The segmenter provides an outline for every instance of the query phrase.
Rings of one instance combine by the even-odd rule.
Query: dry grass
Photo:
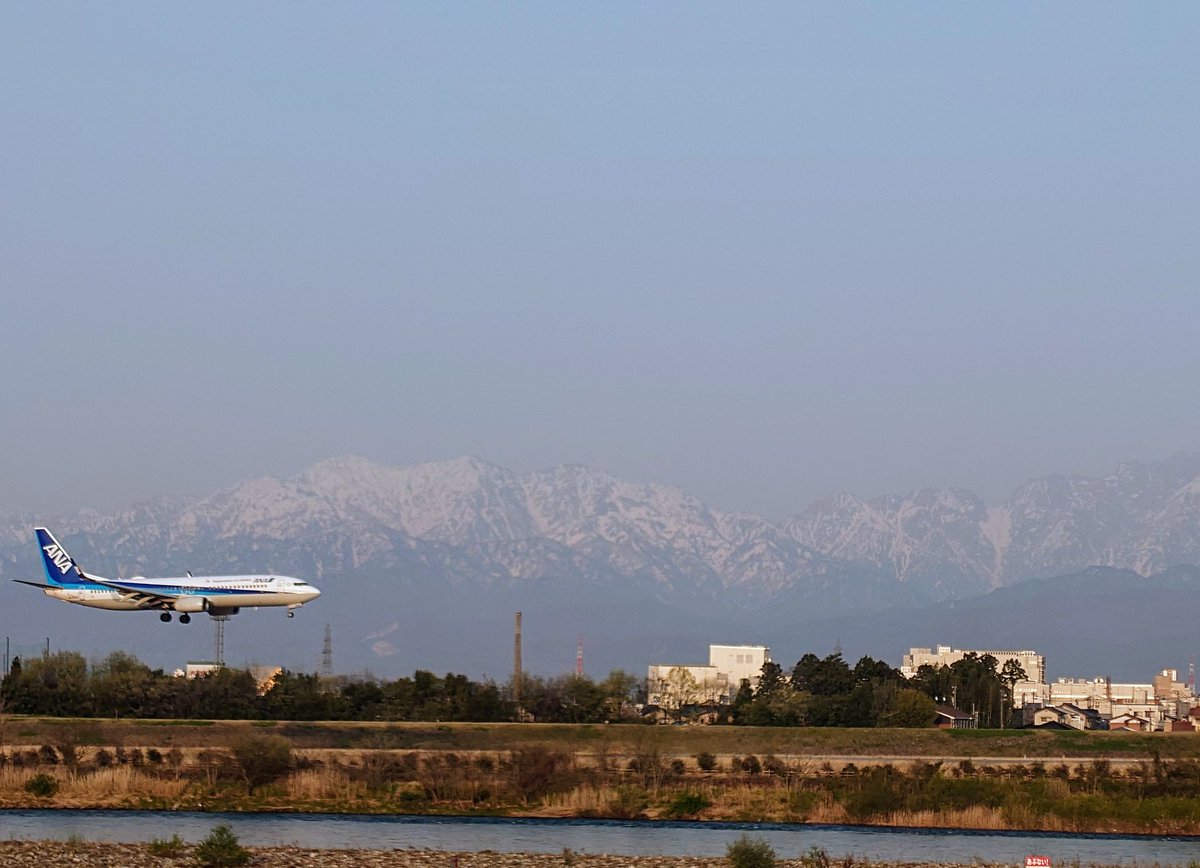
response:
[[[129,804],[144,800],[176,801],[188,787],[185,781],[145,774],[128,766],[116,766],[73,774],[62,767],[7,767],[0,770],[0,800],[8,804],[39,803],[25,789],[26,784],[38,774],[48,774],[58,781],[59,789],[53,800],[54,807],[103,806]]]
[[[994,830],[1005,830],[1013,827],[1005,820],[1004,810],[982,806],[973,806],[963,809],[928,811],[901,811],[890,813],[883,818],[883,824],[891,825],[930,828],[964,828]],[[1036,828],[1039,824],[1025,825],[1025,828]]]
[[[565,792],[548,794],[542,799],[541,806],[552,816],[576,816],[582,814],[607,815],[611,807],[618,799],[618,792],[616,788],[604,786],[596,786],[587,784]]]
[[[363,788],[361,784],[354,782],[346,772],[335,768],[323,767],[296,771],[283,781],[283,788],[287,798],[294,801],[332,800],[341,801],[355,801],[361,797]]]

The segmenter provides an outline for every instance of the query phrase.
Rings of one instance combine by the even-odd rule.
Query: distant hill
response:
[[[1195,607],[1190,588],[1144,577],[1200,561],[1200,456],[1178,456],[1163,462],[1124,464],[1104,479],[1058,476],[1028,482],[998,507],[962,490],[932,490],[868,499],[839,494],[779,524],[754,515],[722,512],[671,486],[627,482],[576,464],[522,475],[474,458],[394,468],[351,457],[329,459],[290,479],[252,479],[206,497],[156,499],[107,515],[11,516],[0,522],[0,578],[29,577],[40,573],[30,528],[49,524],[80,562],[101,574],[272,571],[311,578],[326,594],[290,623],[271,611],[240,614],[228,627],[226,657],[232,662],[277,662],[305,670],[317,666],[325,621],[333,626],[336,667],[343,671],[368,668],[391,676],[421,666],[506,677],[511,665],[512,611],[526,611],[526,662],[533,671],[562,672],[573,666],[576,637],[583,637],[589,670],[620,666],[639,671],[650,660],[703,659],[708,642],[760,641],[769,636],[780,660],[841,642],[849,655],[861,628],[865,652],[894,661],[906,648],[992,633],[1001,644],[1061,645],[1065,665],[1085,625],[1105,625],[1103,649],[1085,659],[1087,672],[1114,658],[1155,660],[1153,667],[1180,665],[1189,645],[1165,647],[1173,634],[1129,618],[1161,598],[1166,621]],[[30,589],[6,583],[0,599],[0,631],[28,645],[50,635],[53,643],[100,654],[119,646],[166,666],[211,654],[206,623],[162,625],[148,615],[99,613],[47,600]],[[1026,579],[1076,574],[1047,583],[1056,590],[1027,610],[979,615],[976,629],[947,635],[973,613],[1032,592]],[[1131,601],[1108,589],[1109,574],[1144,592]]]
[[[775,631],[767,636],[772,648],[792,648],[799,642],[826,654],[839,643],[850,662],[865,654],[895,662],[912,647],[932,647],[941,643],[961,648],[1034,649],[1046,655],[1048,678],[1109,676],[1118,681],[1148,682],[1163,668],[1175,668],[1184,679],[1189,657],[1200,654],[1200,638],[1195,627],[1200,608],[1200,568],[1182,565],[1148,578],[1131,571],[1096,566],[1068,576],[1028,581],[982,595],[916,609],[901,609],[799,624],[785,631]]]

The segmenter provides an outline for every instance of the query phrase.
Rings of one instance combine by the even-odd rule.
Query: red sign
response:
[[[1033,855],[1027,855],[1025,862],[1026,868],[1053,868],[1052,860],[1049,856]]]

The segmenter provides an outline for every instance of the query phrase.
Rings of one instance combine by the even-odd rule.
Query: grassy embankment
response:
[[[70,721],[10,717],[0,740],[0,805],[285,810],[683,818],[1187,834],[1200,834],[1200,736],[1181,734],[900,730],[764,729],[721,727],[566,726],[483,724],[381,724],[172,721]],[[231,747],[267,735],[283,737],[293,748],[294,765],[251,793]],[[38,774],[53,777],[57,792],[39,797],[27,789]]]

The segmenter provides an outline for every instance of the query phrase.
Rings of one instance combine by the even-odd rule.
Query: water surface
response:
[[[565,847],[582,854],[723,856],[727,845],[745,833],[768,840],[781,858],[793,858],[816,846],[837,857],[848,855],[871,860],[971,863],[978,860],[1022,865],[1027,854],[1049,855],[1058,866],[1068,862],[1140,865],[1185,865],[1200,858],[1200,838],[955,831],[815,825],[578,820],[307,814],[36,810],[0,810],[0,839],[65,839],[75,836],[84,840],[132,843],[177,835],[191,843],[199,840],[220,823],[228,823],[245,845],[283,845],[327,849],[435,849],[439,850],[560,853]]]

